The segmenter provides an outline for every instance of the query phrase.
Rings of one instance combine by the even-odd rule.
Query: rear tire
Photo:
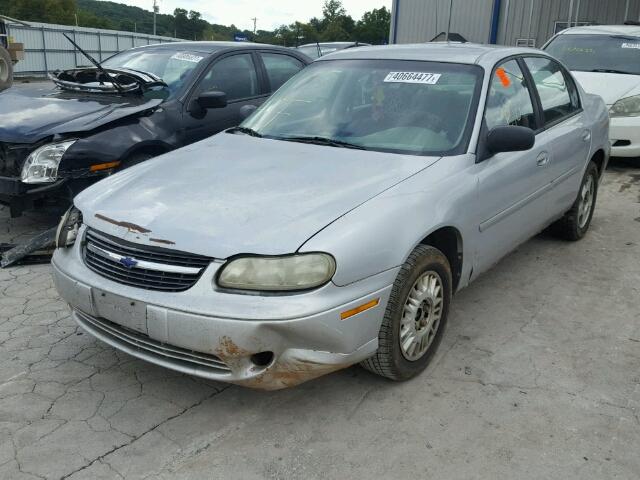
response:
[[[588,165],[579,190],[578,195],[571,209],[559,220],[552,225],[551,230],[557,237],[570,241],[576,241],[582,239],[588,230],[594,213],[597,197],[599,174],[598,168],[593,161]]]
[[[11,59],[7,50],[0,46],[0,91],[7,89],[11,87],[13,82],[13,64]]]
[[[441,341],[447,320],[451,298],[452,274],[448,260],[441,251],[431,246],[418,245],[401,268],[394,284],[379,333],[377,353],[360,364],[369,371],[393,380],[406,380],[419,374],[425,369],[431,360]]]

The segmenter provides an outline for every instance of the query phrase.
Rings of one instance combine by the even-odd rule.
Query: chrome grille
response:
[[[149,290],[173,292],[186,290],[195,284],[212,259],[207,257],[166,249],[135,244],[89,229],[86,234],[83,251],[86,265],[95,272],[118,283]]]
[[[131,330],[102,318],[97,318],[75,309],[77,321],[89,331],[95,331],[117,346],[125,347],[124,350],[130,349],[135,351],[142,352],[146,355],[172,363],[199,369],[206,369],[218,374],[230,374],[230,369],[220,358],[215,355],[190,350],[157,341],[146,335]]]

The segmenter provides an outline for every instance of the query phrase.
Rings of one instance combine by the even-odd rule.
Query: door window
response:
[[[506,126],[510,125],[527,127],[536,130],[535,115],[531,95],[526,83],[524,75],[516,60],[509,60],[496,68],[491,80],[485,115],[485,120],[489,130],[498,126]]]
[[[547,58],[537,57],[529,57],[524,60],[531,73],[539,95],[543,111],[544,120],[546,126],[572,114],[580,108],[579,97],[576,86],[565,75],[561,66],[556,62]]]
[[[271,87],[271,91],[275,91],[290,78],[301,70],[305,65],[297,59],[288,55],[269,53],[262,53],[262,59],[263,59]]]
[[[207,91],[221,91],[226,93],[228,102],[256,96],[259,94],[259,88],[257,76],[251,54],[239,54],[223,58],[215,63],[210,69],[200,83],[197,90],[197,94]]]

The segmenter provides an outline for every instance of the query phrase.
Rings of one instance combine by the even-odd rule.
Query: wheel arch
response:
[[[149,141],[145,142],[142,142],[133,146],[124,153],[121,160],[124,163],[129,159],[135,155],[143,153],[148,153],[157,156],[168,152],[174,149],[171,146],[163,142],[159,141]]]
[[[463,240],[460,230],[452,226],[442,226],[427,235],[418,243],[420,244],[435,247],[443,253],[449,262],[451,269],[453,283],[451,288],[454,293],[457,289],[462,275],[463,259],[464,259]]]
[[[606,155],[603,149],[598,149],[592,156],[590,160],[595,163],[598,169],[598,173],[599,177],[603,176],[606,165]]]

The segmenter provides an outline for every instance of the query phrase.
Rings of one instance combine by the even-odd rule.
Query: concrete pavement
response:
[[[103,479],[120,478],[200,479],[204,478],[279,479],[407,478],[486,479],[572,479],[640,479],[640,179],[640,168],[618,163],[607,172],[590,234],[580,243],[565,243],[543,234],[525,244],[455,298],[447,332],[433,364],[424,374],[407,383],[392,383],[354,367],[284,391],[266,393],[192,378],[141,362],[99,343],[76,327],[53,287],[49,265],[0,269],[0,479],[40,478]],[[0,211],[0,243],[37,227],[38,216],[8,221],[6,211]]]

